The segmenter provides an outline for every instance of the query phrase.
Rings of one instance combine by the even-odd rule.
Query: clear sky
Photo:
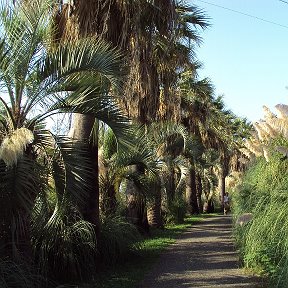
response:
[[[278,0],[189,0],[188,2],[204,9],[210,18],[211,27],[201,33],[204,41],[197,53],[199,59],[204,65],[199,77],[209,77],[215,85],[217,95],[223,95],[226,106],[239,116],[247,117],[251,122],[263,118],[262,106],[266,105],[272,110],[277,103],[288,104],[288,0],[286,4]],[[284,27],[240,14],[226,9],[231,9],[246,14],[253,16],[285,26]],[[225,7],[225,9],[213,5]]]

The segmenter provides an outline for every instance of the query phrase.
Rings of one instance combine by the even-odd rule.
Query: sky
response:
[[[188,2],[203,9],[210,19],[211,27],[201,33],[204,42],[197,50],[197,56],[204,66],[199,74],[200,78],[207,77],[211,79],[216,89],[216,95],[224,95],[224,101],[227,108],[232,110],[236,115],[247,118],[251,121],[256,121],[263,118],[263,105],[267,106],[273,111],[275,104],[288,104],[288,0],[285,3],[279,0],[189,0]],[[250,17],[242,14],[247,14],[255,17]],[[230,10],[241,12],[236,13]]]

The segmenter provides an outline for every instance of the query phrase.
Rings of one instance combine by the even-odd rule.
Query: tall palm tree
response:
[[[151,143],[148,142],[146,136],[144,138],[143,127],[131,127],[135,139],[133,139],[134,144],[122,149],[117,145],[115,136],[111,129],[105,130],[103,144],[101,147],[101,152],[100,156],[101,162],[100,169],[101,189],[103,194],[102,197],[102,213],[107,215],[116,213],[116,197],[120,192],[120,187],[123,182],[132,182],[137,186],[138,190],[142,194],[149,198],[150,196],[149,191],[155,180],[157,178],[158,164],[155,160],[156,156],[151,148]],[[145,173],[131,173],[131,168],[136,166],[140,167]],[[127,194],[126,197],[130,197]],[[137,217],[131,216],[131,217],[135,218]]]
[[[31,212],[40,195],[47,192],[48,187],[55,186],[56,193],[59,197],[59,202],[54,211],[54,217],[64,196],[72,202],[81,215],[86,213],[87,196],[93,188],[90,184],[92,163],[85,155],[88,146],[78,143],[74,143],[62,137],[57,137],[45,128],[44,120],[57,113],[73,112],[93,115],[110,125],[118,136],[128,128],[128,122],[122,115],[109,95],[104,93],[108,88],[117,85],[122,73],[120,68],[122,61],[122,56],[103,41],[89,39],[76,41],[72,44],[51,45],[51,27],[47,20],[51,14],[52,8],[49,2],[39,1],[36,6],[34,1],[31,5],[27,2],[23,5],[17,2],[15,6],[1,5],[0,72],[1,87],[5,94],[0,99],[1,114],[0,157],[0,193],[5,202],[0,218],[1,227],[6,227],[0,232],[6,243],[11,244],[14,252],[26,250],[23,246],[29,246]],[[44,166],[48,167],[48,172],[43,171]]]
[[[188,150],[187,152],[190,159],[190,170],[187,179],[186,197],[188,206],[188,211],[193,214],[197,214],[201,212],[201,194],[202,192],[200,178],[197,174],[196,164],[198,163],[204,151],[205,145],[203,136],[208,128],[211,115],[211,111],[214,89],[212,84],[208,79],[198,80],[194,72],[188,71],[183,72],[179,83],[181,91],[181,101],[182,121],[184,125],[193,136],[192,149]],[[195,141],[198,142],[198,149],[195,145]]]
[[[161,169],[159,174],[160,178],[153,188],[154,196],[150,201],[150,206],[148,212],[148,216],[151,226],[161,227],[163,224],[161,217],[162,213],[161,208],[162,199],[166,199],[166,206],[171,212],[171,209],[177,199],[182,198],[182,194],[183,182],[185,178],[185,163],[181,160],[181,155],[185,149],[187,137],[187,130],[180,124],[175,123],[171,121],[165,121],[167,122],[153,123],[146,128],[148,128],[147,137],[151,146],[157,156],[157,161],[161,163]],[[163,193],[164,189],[166,193]]]
[[[243,145],[243,141],[249,134],[251,126],[246,119],[242,119],[233,114],[230,110],[225,109],[225,106],[222,97],[218,97],[212,101],[213,106],[212,113],[215,116],[209,120],[214,120],[209,124],[209,128],[204,136],[205,141],[207,146],[215,149],[219,151],[219,163],[217,167],[219,182],[219,186],[218,186],[222,208],[224,204],[223,204],[225,192],[225,180],[229,173],[231,169],[231,159],[239,159],[241,154],[240,151]]]
[[[68,39],[92,35],[96,35],[110,41],[113,45],[122,48],[129,56],[128,60],[130,68],[123,95],[117,99],[123,109],[134,122],[148,124],[158,119],[172,119],[179,120],[179,99],[175,86],[179,72],[183,66],[195,67],[191,60],[193,44],[200,41],[196,27],[207,27],[207,20],[202,11],[196,7],[190,7],[182,3],[170,0],[158,0],[153,2],[145,0],[120,1],[116,0],[78,1],[64,5],[57,16],[58,24],[58,33],[55,37]],[[86,139],[88,137],[93,119],[81,121],[77,119],[80,124],[76,130],[87,131]],[[97,154],[94,148],[94,159]]]

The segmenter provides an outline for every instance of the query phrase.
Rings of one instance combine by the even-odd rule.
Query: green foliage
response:
[[[179,224],[184,223],[184,219],[186,214],[186,203],[183,197],[181,196],[177,196],[169,205],[167,208],[166,215],[165,219],[166,223],[170,223]]]
[[[37,273],[37,270],[33,269],[26,263],[21,264],[17,264],[11,261],[7,260],[0,259],[0,288],[37,288],[41,287],[44,288],[51,284],[44,278]]]
[[[235,214],[235,218],[246,212],[252,213],[253,217],[252,221],[241,227],[236,227],[235,232],[236,237],[245,266],[255,269],[258,272],[268,275],[271,281],[271,287],[287,288],[288,272],[288,203],[288,181],[287,176],[288,168],[288,164],[287,160],[282,158],[277,155],[273,155],[270,159],[268,163],[262,158],[256,160],[247,172],[242,184],[233,195],[233,206]]]
[[[102,219],[101,230],[101,236],[98,243],[98,249],[102,261],[107,264],[115,264],[121,260],[124,261],[128,257],[129,253],[138,248],[138,244],[141,238],[141,237],[136,227],[125,220],[125,219],[118,216],[107,216]]]
[[[56,205],[52,215],[47,221],[45,218],[45,211],[39,209],[40,214],[33,216],[32,237],[33,249],[35,261],[39,266],[41,274],[62,281],[71,282],[69,281],[88,279],[94,274],[96,265],[96,238],[93,226],[89,223],[81,219],[79,214],[76,209],[66,203],[66,205],[62,203],[62,205]]]
[[[117,151],[118,150],[117,145],[117,140],[115,136],[115,135],[111,129],[108,129],[104,134],[104,139],[103,143],[104,155],[105,159],[110,159]]]
[[[92,276],[96,266],[96,237],[93,225],[83,220],[83,215],[87,214],[88,200],[93,188],[93,170],[87,143],[53,135],[49,130],[45,129],[44,120],[53,115],[61,113],[74,113],[88,114],[101,120],[111,127],[118,138],[125,135],[130,125],[129,121],[124,117],[109,93],[110,89],[120,88],[122,84],[122,76],[125,74],[122,55],[103,40],[92,38],[80,39],[71,43],[54,43],[51,39],[51,25],[52,1],[5,1],[0,4],[0,24],[2,28],[0,34],[0,86],[6,96],[0,97],[0,188],[1,202],[0,221],[1,225],[0,238],[0,254],[18,260],[23,256],[38,266],[40,274],[62,280],[82,280]],[[12,161],[5,161],[3,150],[10,152]]]

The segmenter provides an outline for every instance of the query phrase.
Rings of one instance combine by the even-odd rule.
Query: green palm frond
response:
[[[117,145],[117,141],[115,135],[111,129],[109,129],[105,132],[103,142],[103,154],[105,158],[105,159],[109,159],[116,153],[117,153],[118,148]]]
[[[106,165],[105,174],[100,178],[101,188],[104,194],[113,186],[115,193],[119,192],[120,183],[126,179],[133,181],[139,192],[148,197],[151,193],[151,186],[156,180],[159,169],[160,162],[157,159],[157,157],[154,153],[153,149],[150,149],[151,144],[145,135],[145,126],[135,126],[131,128],[130,133],[131,137],[129,146],[125,146],[115,147],[115,137],[110,130],[106,131],[107,136],[105,137],[108,141],[104,141],[103,153],[105,165]],[[111,145],[110,140],[112,140],[112,151],[108,144]],[[107,149],[110,153],[104,153]]]
[[[120,52],[114,49],[103,40],[93,38],[81,39],[73,43],[63,43],[51,48],[46,38],[50,31],[49,23],[46,16],[50,13],[47,7],[51,4],[39,3],[35,7],[31,4],[20,5],[16,8],[2,7],[8,17],[1,18],[2,24],[5,28],[0,48],[0,68],[1,86],[6,89],[10,99],[11,109],[3,100],[3,104],[15,127],[21,127],[27,118],[31,118],[31,111],[36,109],[40,111],[35,119],[41,119],[62,109],[83,113],[98,114],[101,120],[107,120],[110,125],[117,120],[124,121],[119,109],[108,92],[112,89],[121,88],[126,71],[123,57]],[[111,116],[107,114],[111,111]]]
[[[133,150],[120,150],[115,160],[116,165],[122,167],[137,165],[141,170],[142,171],[147,170],[151,172],[152,173],[156,174],[156,173],[158,169],[157,161],[155,161],[155,155],[152,151],[141,145],[140,145],[135,146]]]
[[[91,160],[88,153],[88,146],[81,142],[73,140],[69,139],[71,138],[55,136],[51,133],[44,131],[47,134],[42,133],[41,144],[46,142],[53,147],[46,146],[45,149],[51,149],[52,153],[51,162],[52,176],[55,183],[56,192],[59,200],[61,202],[63,197],[71,200],[77,207],[82,208],[87,202],[88,196],[92,188],[90,183],[93,176],[93,172]]]
[[[188,134],[186,129],[183,125],[172,122],[165,122],[163,123],[156,123],[152,124],[149,128],[149,137],[154,144],[157,148],[157,154],[162,155],[169,155],[169,154],[177,156],[184,150],[186,145],[186,141]]]
[[[94,38],[86,38],[78,40],[73,43],[65,43],[52,50],[46,57],[39,67],[39,77],[45,79],[50,78],[52,85],[54,80],[63,84],[63,85],[61,91],[66,90],[70,91],[74,89],[69,89],[69,88],[82,83],[86,77],[88,81],[92,77],[100,77],[99,81],[107,79],[111,84],[112,86],[120,88],[121,86],[121,79],[127,72],[123,63],[123,56],[121,53],[106,42],[100,39]],[[89,81],[89,84],[98,86],[100,85],[96,82]]]
[[[33,200],[38,193],[41,188],[41,181],[38,176],[37,169],[37,164],[31,159],[25,155],[18,161],[17,166],[10,168],[5,167],[4,163],[1,160],[1,167],[0,174],[1,180],[0,184],[1,194],[9,193],[13,203],[17,205],[13,210],[17,207],[24,209],[29,213],[33,204]]]
[[[191,24],[195,27],[200,27],[204,29],[208,28],[211,24],[209,22],[210,18],[208,17],[207,16],[204,10],[194,5],[188,5],[183,1],[179,1],[176,5],[176,11],[181,15],[180,18],[180,22],[182,19],[183,23]]]
[[[82,220],[81,216],[75,207],[66,199],[62,199],[61,205],[56,205],[52,215],[49,216],[45,210],[41,209],[34,209],[34,213],[32,221],[32,240],[36,262],[38,263],[42,273],[51,274],[62,280],[81,279],[87,279],[92,275],[95,268],[96,242],[95,232],[93,226],[89,223]]]
[[[34,205],[34,201],[37,195],[42,191],[45,186],[45,181],[41,180],[40,172],[43,168],[25,155],[20,159],[18,161],[17,165],[9,169],[1,159],[0,164],[0,191],[2,202],[0,217],[0,220],[3,225],[1,233],[1,237],[7,237],[8,245],[5,249],[9,254],[12,253],[14,257],[18,258],[21,257],[18,250],[19,246],[26,245],[28,243],[19,243],[19,239],[22,239],[23,235],[27,235],[29,232],[29,226],[26,224],[30,222],[30,214]]]
[[[177,168],[178,172],[178,180],[175,186],[175,194],[181,195],[183,193],[186,183],[186,178],[188,171],[190,167],[189,162],[183,156],[179,156],[173,160],[173,166]]]
[[[201,141],[201,139],[199,139],[195,136],[192,134],[190,134],[187,138],[186,146],[185,148],[184,155],[187,155],[188,157],[193,159],[193,161],[195,161],[200,158],[203,153],[205,148],[204,147]]]
[[[9,122],[11,123],[13,128],[15,129],[17,126],[17,125],[13,116],[11,109],[6,102],[1,96],[0,99],[0,106],[6,115],[6,117],[1,116],[1,124],[2,122],[4,127],[5,127],[9,126],[7,125]]]

